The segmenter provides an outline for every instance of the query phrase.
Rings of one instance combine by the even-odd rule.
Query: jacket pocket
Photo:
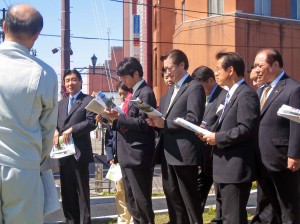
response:
[[[289,142],[289,140],[287,139],[272,139],[272,143],[276,146],[288,146]]]

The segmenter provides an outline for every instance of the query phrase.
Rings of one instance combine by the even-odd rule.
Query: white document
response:
[[[294,108],[290,106],[283,104],[279,109],[277,112],[277,115],[288,119],[294,121],[298,123],[300,123],[300,110],[296,108]]]
[[[58,193],[55,184],[53,174],[51,169],[44,171],[41,175],[41,179],[43,184],[44,192],[44,216],[45,216],[58,210],[61,208],[61,205],[60,205]]]
[[[187,121],[182,118],[177,118],[173,121],[177,124],[187,129],[197,133],[203,136],[206,135],[213,133],[211,132],[206,129],[200,127],[192,123]]]
[[[119,163],[115,164],[111,164],[111,165],[106,175],[106,178],[112,181],[118,182],[116,181],[118,181],[122,178],[122,174],[121,169]]]
[[[50,157],[54,159],[57,159],[72,155],[76,154],[76,152],[74,142],[72,137],[70,137],[70,142],[69,144],[63,143],[63,138],[61,135],[59,138],[59,142],[58,146],[53,146],[53,147],[50,153]]]
[[[157,110],[150,105],[146,103],[144,103],[141,99],[137,98],[134,100],[130,100],[131,103],[138,108],[144,112],[149,115],[155,116],[162,117],[162,113]]]
[[[95,99],[92,99],[90,102],[85,108],[86,109],[93,112],[97,114],[99,114],[104,118],[106,118],[110,123],[116,118],[108,116],[104,111],[105,107],[106,106],[104,106]]]
[[[103,92],[99,91],[95,99],[98,103],[99,103],[105,108],[112,109],[116,111],[120,114],[124,114],[124,113],[121,108],[117,106],[113,103],[112,99],[107,98]]]

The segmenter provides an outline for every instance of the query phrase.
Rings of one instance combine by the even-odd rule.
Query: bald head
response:
[[[39,34],[43,27],[43,19],[41,15],[36,9],[31,6],[23,4],[19,4],[13,6],[8,9],[4,24],[4,27],[5,35],[9,35],[7,36],[18,39],[31,38]]]

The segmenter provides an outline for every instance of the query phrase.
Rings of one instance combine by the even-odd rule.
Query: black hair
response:
[[[201,66],[197,68],[196,68],[191,75],[194,78],[199,81],[201,81],[206,82],[209,78],[213,78],[214,81],[215,79],[215,78],[213,70],[206,66]]]
[[[234,52],[225,52],[221,51],[216,54],[216,59],[218,60],[222,58],[223,58],[222,64],[221,65],[224,70],[228,69],[231,65],[233,67],[238,77],[243,77],[244,75],[245,70],[245,66],[244,62],[242,58],[238,53]]]
[[[184,69],[188,71],[189,65],[188,59],[186,55],[183,51],[177,49],[173,49],[160,57],[160,60],[163,61],[167,59],[167,58],[171,58],[173,62],[173,64],[178,65],[183,62],[184,64]]]
[[[71,70],[68,70],[64,73],[63,78],[63,82],[65,80],[66,76],[73,74],[75,74],[79,80],[80,81],[82,81],[82,77],[80,73],[75,69]]]
[[[118,64],[117,69],[117,74],[118,76],[122,76],[129,75],[133,77],[134,73],[137,71],[140,77],[144,76],[143,75],[143,69],[139,61],[134,57],[126,57]]]
[[[281,56],[280,52],[273,48],[264,48],[260,50],[257,53],[257,55],[262,52],[265,51],[267,57],[266,60],[269,65],[272,66],[272,65],[276,60],[279,64],[279,67],[282,68],[283,68],[283,63],[282,54]]]
[[[120,88],[123,90],[127,92],[129,91],[129,89],[125,84],[120,81],[120,82],[117,83],[116,88],[117,92]]]

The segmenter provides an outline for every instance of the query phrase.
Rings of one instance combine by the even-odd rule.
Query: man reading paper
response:
[[[246,207],[250,192],[252,181],[256,179],[257,175],[257,163],[256,158],[258,147],[258,137],[259,117],[260,113],[259,108],[259,100],[257,94],[246,83],[243,78],[245,67],[244,62],[240,55],[234,52],[220,52],[216,54],[217,64],[215,74],[216,82],[221,86],[228,86],[229,90],[226,96],[224,107],[221,115],[212,129],[214,133],[203,136],[202,140],[213,146],[213,179],[218,184],[222,203],[221,207],[222,213],[222,220],[224,224],[233,223],[248,224]]]

